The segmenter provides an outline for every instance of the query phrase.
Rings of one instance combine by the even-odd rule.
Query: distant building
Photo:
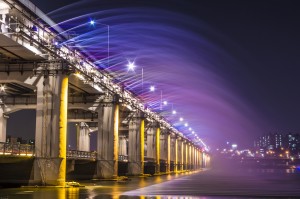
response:
[[[255,141],[254,147],[257,149],[264,149],[273,150],[280,149],[283,145],[283,136],[282,134],[274,133],[276,134],[272,133],[260,137],[256,140]]]
[[[291,154],[296,154],[298,153],[300,149],[299,134],[295,134],[289,133],[287,136],[287,141],[286,145],[288,149],[289,149]]]
[[[258,154],[263,157],[266,156],[274,156],[287,157],[286,153],[288,156],[293,155],[300,155],[300,138],[299,134],[291,133],[285,135],[280,133],[271,133],[260,137],[254,141],[254,147],[256,151],[256,154]]]

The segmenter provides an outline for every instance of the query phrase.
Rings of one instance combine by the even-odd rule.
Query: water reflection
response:
[[[242,196],[245,198],[258,197],[265,198],[265,196],[284,197],[291,197],[300,196],[300,189],[299,185],[300,179],[300,172],[296,169],[259,169],[255,168],[249,169],[236,169],[220,170],[216,168],[206,172],[192,173],[191,175],[185,174],[159,176],[142,178],[133,178],[128,181],[121,181],[117,182],[109,181],[92,181],[80,182],[86,187],[62,188],[30,188],[8,189],[0,189],[0,199],[9,199],[14,198],[23,199],[27,198],[34,199],[101,199],[125,199],[129,198],[140,199],[200,199],[223,198],[239,198]]]

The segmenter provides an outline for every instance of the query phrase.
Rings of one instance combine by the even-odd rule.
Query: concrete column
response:
[[[198,148],[194,147],[194,169],[197,170],[197,163],[198,165],[197,160],[197,149]]]
[[[176,149],[177,151],[176,145],[176,141],[177,143],[176,137],[175,135],[171,135],[170,142],[170,161],[173,161],[174,166],[173,171],[176,172],[177,170],[176,171],[177,167],[177,163],[178,159],[176,153],[177,155]]]
[[[97,177],[102,178],[117,178],[118,174],[118,155],[119,135],[118,137],[119,131],[119,96],[115,94],[112,105],[108,107],[100,106],[98,110],[98,125],[97,148]]]
[[[190,164],[189,169],[192,170],[193,170],[193,146],[191,143],[189,146],[189,166]]]
[[[119,155],[126,156],[127,156],[127,144],[126,137],[124,136],[120,136],[119,139],[119,148],[118,146]]]
[[[164,160],[164,164],[159,166],[161,167],[160,173],[161,172],[167,172],[167,162],[168,150],[167,133],[165,130],[161,132],[160,137],[160,154],[159,152],[160,156],[160,159],[163,160]]]
[[[185,171],[186,170],[190,169],[188,168],[189,164],[189,145],[186,141],[185,146],[185,169],[186,167]]]
[[[129,126],[129,143],[128,150],[129,152],[128,157],[129,161],[128,168],[128,173],[131,175],[143,175],[144,173],[144,140],[145,128],[144,126],[145,122],[144,118],[142,114],[136,114],[134,118],[130,121]]]
[[[197,149],[197,169],[200,169],[200,157],[199,159],[200,155],[200,149]]]
[[[175,155],[174,166],[174,170],[177,174],[178,170],[178,162],[179,158],[178,149],[178,139],[176,136],[174,140],[175,140],[175,147],[174,145],[175,149]]]
[[[194,170],[195,168],[195,148],[192,144],[191,146],[191,169]]]
[[[166,145],[167,142],[165,141],[166,139],[164,132],[161,132],[160,135],[160,159],[164,160],[168,159],[165,157],[167,156],[166,153],[167,146]]]
[[[190,143],[189,148],[189,170],[193,170],[193,147]]]
[[[160,173],[160,127],[158,127],[156,128],[155,139],[155,156],[156,168],[156,172],[155,172],[156,174]]]
[[[156,128],[152,127],[150,127],[147,132],[147,157],[149,158],[153,158],[155,161],[155,138]]]
[[[166,135],[167,139],[167,167],[166,172],[168,173],[170,172],[171,162],[171,136],[169,133]]]
[[[36,120],[35,149],[35,156],[36,154],[34,169],[34,182],[40,182],[51,185],[65,186],[66,172],[66,137],[67,131],[68,89],[68,76],[64,74],[58,74],[54,76],[44,77],[40,77],[37,87],[37,97]]]
[[[86,123],[82,122],[81,122],[76,126],[77,128],[77,150],[80,151],[90,151],[90,142],[89,127]]]
[[[181,169],[180,167],[181,172],[184,171],[185,158],[184,153],[184,147],[185,149],[184,141],[185,140],[181,139],[181,148],[180,146],[181,150]]]
[[[199,154],[198,148],[195,148],[195,169],[198,170],[199,168],[198,154]]]
[[[204,151],[202,154],[203,168],[207,167],[206,166],[206,159]]]
[[[199,168],[202,168],[203,166],[202,152],[199,148]]]
[[[0,142],[6,142],[6,133],[7,119],[4,113],[4,110],[3,105],[0,105]]]

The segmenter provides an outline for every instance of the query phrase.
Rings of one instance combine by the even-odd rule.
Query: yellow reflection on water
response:
[[[66,192],[65,188],[58,188],[57,191],[57,198],[60,199],[66,199]]]
[[[77,187],[71,187],[69,188],[59,188],[55,190],[57,194],[57,197],[55,198],[62,199],[78,199],[79,197],[79,188]],[[45,199],[44,196],[43,199]]]
[[[78,199],[79,197],[79,188],[77,187],[74,187],[66,189],[66,195],[68,199]]]

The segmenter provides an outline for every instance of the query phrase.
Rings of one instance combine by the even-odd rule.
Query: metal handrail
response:
[[[82,151],[72,150],[68,150],[67,153],[67,158],[72,159],[90,159],[95,160],[97,155],[97,153],[93,151],[92,152],[88,151]]]
[[[18,156],[34,156],[34,145],[26,144],[14,143],[10,143],[0,142],[0,155]]]

